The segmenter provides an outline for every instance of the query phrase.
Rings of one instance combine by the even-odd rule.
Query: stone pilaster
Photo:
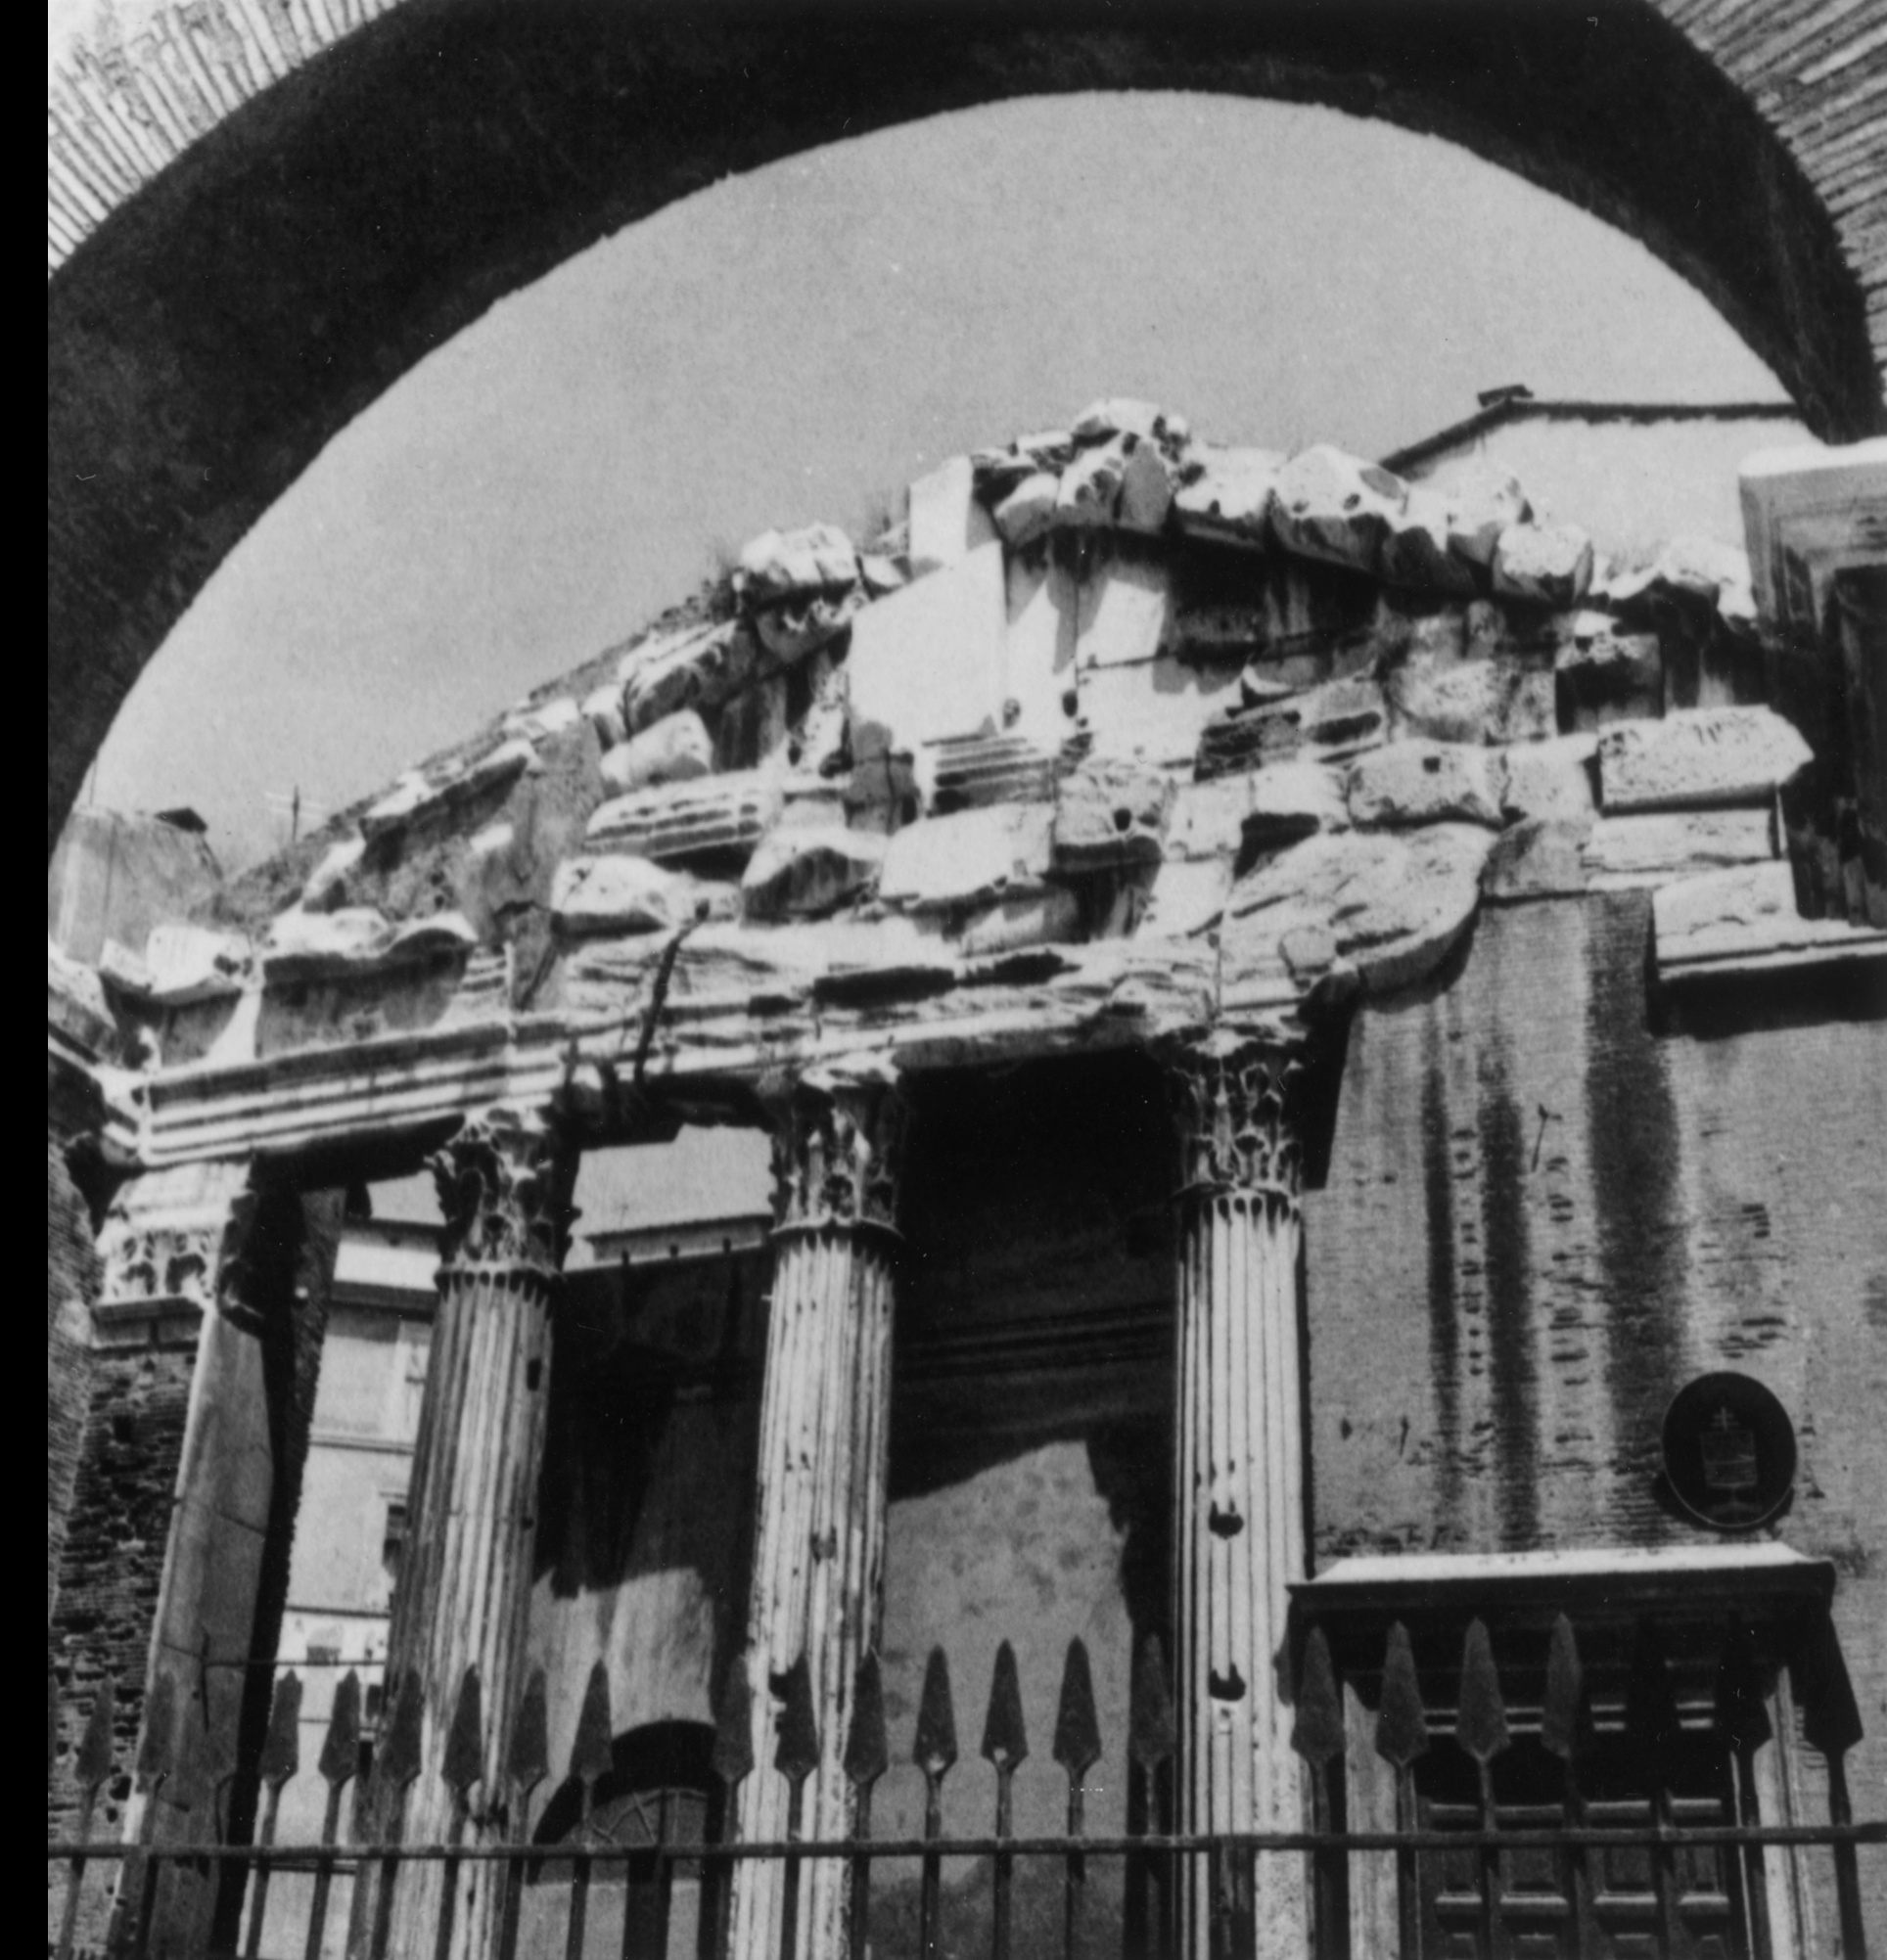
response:
[[[517,1703],[531,1583],[537,1486],[549,1385],[549,1305],[561,1264],[568,1219],[569,1170],[540,1120],[503,1108],[468,1122],[433,1161],[445,1225],[439,1295],[409,1493],[407,1548],[393,1598],[386,1677],[389,1713],[407,1670],[416,1671],[425,1696],[420,1771],[406,1798],[400,1832],[406,1843],[444,1841],[452,1832],[452,1799],[439,1771],[457,1697],[468,1667],[478,1667],[483,1705],[484,1776],[473,1792],[467,1844],[504,1839],[504,1755]],[[443,1872],[437,1862],[407,1864],[399,1872],[391,1908],[389,1954],[434,1953]],[[452,1960],[485,1960],[498,1944],[498,1866],[470,1861],[458,1867]],[[356,1950],[382,1907],[371,1878],[357,1888],[349,1951]],[[383,1835],[392,1822],[391,1795],[381,1788],[373,1794],[373,1828]]]
[[[1176,1824],[1184,1832],[1294,1831],[1304,1828],[1304,1794],[1279,1683],[1290,1581],[1306,1576],[1304,1439],[1302,1420],[1300,1050],[1274,1033],[1224,1029],[1174,1056],[1169,1079],[1179,1139],[1175,1668],[1180,1728]],[[1182,1953],[1190,1960],[1213,1954],[1299,1954],[1311,1950],[1302,1859],[1264,1853],[1255,1859],[1225,1858],[1216,1897],[1205,1859],[1195,1860],[1181,1892]]]
[[[773,1766],[781,1707],[775,1683],[804,1655],[810,1682],[821,1758],[805,1785],[800,1831],[805,1839],[843,1837],[852,1825],[851,1791],[841,1770],[856,1665],[879,1636],[882,1611],[897,1209],[905,1111],[889,1075],[808,1078],[801,1083],[775,1129],[775,1263],[762,1395],[757,1526],[747,1659],[755,1708],[755,1769],[741,1787],[739,1832],[750,1843],[787,1836],[790,1790]],[[736,1960],[769,1960],[781,1950],[784,1871],[776,1860],[736,1866],[731,1951]],[[801,1886],[796,1951],[803,1955],[842,1954],[846,1947],[847,1871],[837,1860],[807,1866]]]
[[[145,1480],[171,1479],[169,1520],[147,1637],[146,1694],[167,1677],[171,1696],[170,1770],[155,1800],[134,1791],[122,1816],[125,1842],[161,1843],[220,1838],[228,1823],[216,1800],[235,1769],[249,1666],[267,1633],[257,1626],[276,1481],[281,1388],[266,1348],[270,1330],[245,1254],[258,1205],[243,1161],[200,1164],[148,1173],[119,1192],[99,1234],[101,1283],[91,1330],[95,1355],[109,1370],[148,1372],[158,1386],[140,1435]],[[174,1865],[163,1870],[152,1922],[153,1951],[182,1953],[208,1939],[216,1888],[209,1874]],[[174,1397],[188,1369],[180,1426],[172,1429],[161,1413],[166,1376]],[[285,1319],[276,1336],[285,1337],[288,1300],[271,1301]]]

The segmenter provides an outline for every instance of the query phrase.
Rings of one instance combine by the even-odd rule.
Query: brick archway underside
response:
[[[1444,136],[1571,200],[1642,240],[1709,297],[1789,387],[1813,428],[1838,440],[1881,429],[1887,286],[1879,264],[1887,161],[1864,120],[1884,69],[1860,9],[1726,0],[1664,9],[1699,17],[1680,27],[1644,0],[1583,0],[1578,8],[1478,0],[1361,7],[1296,0],[1013,0],[998,10],[918,0],[891,4],[724,5],[708,17],[677,4],[520,6],[489,0],[407,0],[259,88],[112,207],[56,270],[49,287],[49,850],[93,755],[140,670],[223,557],[337,432],[408,369],[502,296],[610,233],[715,180],[849,135],[1013,96],[1111,89],[1185,89],[1324,104]],[[1852,97],[1830,133],[1853,186],[1838,197],[1813,179],[1745,74],[1760,13],[1783,65],[1787,23],[1846,13],[1857,56],[1827,73]],[[1802,76],[1829,61],[1828,38],[1798,27],[1788,56]]]

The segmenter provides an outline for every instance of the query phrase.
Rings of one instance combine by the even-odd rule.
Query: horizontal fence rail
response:
[[[1724,1756],[1732,1822],[1676,1816],[1658,1753],[1680,1736],[1676,1685],[1654,1638],[1639,1638],[1623,1702],[1605,1715],[1613,1733],[1644,1734],[1642,1822],[1595,1822],[1580,1780],[1594,1731],[1593,1706],[1572,1626],[1562,1614],[1552,1628],[1542,1696],[1512,1726],[1486,1626],[1471,1621],[1450,1678],[1455,1703],[1434,1719],[1479,1769],[1482,1808],[1442,1829],[1416,1800],[1415,1763],[1431,1747],[1430,1717],[1406,1629],[1395,1622],[1370,1679],[1377,1698],[1370,1740],[1394,1786],[1395,1828],[1347,1828],[1340,1776],[1347,1736],[1339,1674],[1320,1627],[1299,1642],[1293,1745],[1304,1762],[1312,1828],[1290,1832],[1175,1832],[1165,1828],[1178,1731],[1158,1642],[1144,1642],[1130,1679],[1127,1755],[1142,1829],[1092,1833],[1085,1829],[1085,1779],[1104,1753],[1085,1648],[1068,1648],[1050,1755],[1067,1786],[1067,1828],[1057,1835],[1014,1831],[1013,1779],[1029,1754],[1014,1652],[1001,1643],[979,1753],[993,1770],[993,1830],[946,1835],[942,1789],[958,1756],[948,1664],[932,1653],[910,1751],[926,1790],[922,1834],[871,1835],[871,1791],[891,1765],[878,1659],[869,1653],[858,1667],[842,1768],[855,1798],[851,1835],[806,1839],[790,1803],[787,1837],[763,1843],[680,1835],[668,1793],[635,1810],[647,1842],[613,1838],[596,1820],[614,1766],[608,1674],[593,1667],[560,1797],[571,1816],[563,1836],[529,1835],[532,1796],[550,1775],[545,1677],[530,1676],[511,1725],[500,1811],[482,1817],[471,1798],[483,1781],[483,1699],[475,1668],[458,1687],[439,1772],[454,1796],[449,1841],[403,1843],[396,1826],[375,1843],[344,1834],[345,1794],[364,1770],[398,1798],[419,1777],[423,1688],[409,1673],[384,1710],[377,1752],[366,1751],[357,1673],[339,1681],[316,1771],[326,1789],[318,1840],[278,1842],[283,1789],[298,1774],[302,1684],[293,1671],[279,1676],[267,1735],[253,1769],[257,1797],[253,1843],[157,1842],[158,1798],[174,1768],[183,1716],[163,1676],[150,1696],[130,1780],[143,1801],[132,1838],[102,1843],[91,1834],[101,1793],[114,1774],[115,1687],[103,1685],[73,1760],[78,1829],[47,1846],[54,1891],[65,1868],[53,1960],[144,1960],[162,1932],[154,1925],[166,1870],[242,1877],[241,1933],[221,1960],[319,1960],[342,1932],[335,1880],[377,1868],[384,1876],[374,1925],[354,1928],[349,1951],[389,1960],[387,1900],[402,1867],[446,1866],[436,1953],[451,1951],[459,1868],[492,1870],[499,1892],[497,1960],[556,1950],[579,1960],[596,1950],[593,1886],[612,1876],[637,1891],[623,1899],[621,1955],[667,1955],[678,1876],[699,1884],[700,1952],[727,1951],[731,1875],[743,1861],[786,1864],[782,1960],[848,1960],[845,1954],[795,1955],[795,1906],[805,1866],[835,1860],[851,1872],[846,1952],[857,1960],[872,1950],[872,1869],[894,1860],[917,1869],[915,1954],[945,1951],[944,1863],[987,1862],[987,1945],[992,1960],[1014,1960],[1018,1861],[1059,1868],[1058,1947],[1067,1960],[1101,1960],[1089,1891],[1090,1862],[1120,1861],[1140,1887],[1138,1908],[1108,1934],[1105,1951],[1137,1960],[1177,1960],[1175,1906],[1184,1870],[1205,1863],[1215,1907],[1202,1937],[1212,1960],[1247,1960],[1253,1946],[1237,1912],[1239,1873],[1261,1856],[1304,1859],[1318,1960],[1411,1960],[1441,1948],[1421,1917],[1433,1860],[1474,1861],[1474,1951],[1505,1953],[1518,1928],[1541,1925],[1541,1895],[1503,1892],[1503,1858],[1544,1853],[1574,1879],[1553,1906],[1576,1953],[1603,1951],[1587,1860],[1609,1851],[1640,1854],[1644,1883],[1628,1907],[1674,1953],[1685,1946],[1680,1857],[1715,1850],[1738,1898],[1732,1948],[1758,1960],[1798,1960],[1772,1947],[1763,1852],[1818,1850],[1828,1858],[1844,1954],[1865,1956],[1856,1851],[1887,1845],[1887,1820],[1854,1821],[1841,1759],[1861,1735],[1844,1669],[1805,1698],[1803,1732],[1829,1763],[1828,1820],[1815,1824],[1764,1821],[1750,1793],[1753,1751],[1772,1739],[1759,1673],[1744,1642],[1731,1638],[1717,1668],[1707,1725],[1688,1724]],[[1564,1765],[1561,1822],[1499,1823],[1491,1766],[1524,1730]],[[721,1701],[711,1759],[722,1817],[736,1816],[739,1786],[758,1770],[747,1671],[735,1665]],[[820,1755],[804,1665],[780,1677],[775,1772],[796,1792]],[[1355,1947],[1348,1905],[1352,1859],[1374,1856],[1395,1865],[1394,1932]],[[521,1948],[524,1895],[529,1884],[564,1897],[562,1925]],[[103,1946],[78,1943],[86,1873],[111,1896]],[[277,1878],[311,1880],[286,1919]],[[1045,1952],[1037,1923],[1028,1951]]]

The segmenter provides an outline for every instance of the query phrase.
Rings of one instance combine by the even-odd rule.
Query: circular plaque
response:
[[[1663,1466],[1672,1491],[1685,1510],[1702,1525],[1722,1530],[1748,1530],[1774,1516],[1789,1494],[1798,1459],[1793,1427],[1778,1397],[1757,1381],[1730,1371],[1697,1377],[1678,1392],[1665,1415],[1662,1434]]]

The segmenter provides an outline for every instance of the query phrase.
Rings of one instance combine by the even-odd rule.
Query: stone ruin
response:
[[[1291,455],[1196,439],[1183,418],[1138,400],[1099,400],[1066,427],[953,459],[910,487],[906,521],[862,546],[825,524],[754,538],[728,577],[641,635],[529,696],[480,738],[434,758],[230,890],[209,919],[159,929],[143,959],[109,953],[103,975],[119,1013],[166,1069],[242,1065],[295,1050],[528,1014],[576,1028],[634,1000],[651,1009],[644,1071],[677,1045],[788,1055],[833,1019],[927,1043],[1038,1012],[1066,1029],[1151,1029],[1385,992],[1420,981],[1464,938],[1480,905],[1587,890],[1658,888],[1658,957],[1681,962],[1727,933],[1784,956],[1864,925],[1864,898],[1797,906],[1818,866],[1790,860],[1778,795],[1813,759],[1803,736],[1772,708],[1746,558],[1718,542],[1676,539],[1645,564],[1606,564],[1577,524],[1538,522],[1521,483],[1490,466],[1435,490],[1324,445]]]

